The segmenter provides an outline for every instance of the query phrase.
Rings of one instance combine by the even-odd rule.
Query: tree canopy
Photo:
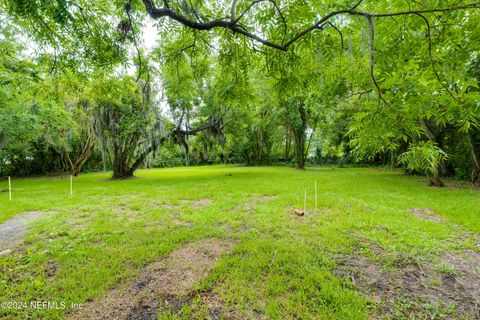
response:
[[[50,157],[50,170],[66,169],[75,174],[85,165],[111,167],[120,176],[129,176],[141,165],[165,165],[165,159],[178,164],[233,162],[253,164],[289,163],[293,158],[298,169],[309,162],[372,163],[403,165],[411,172],[428,174],[435,185],[441,185],[440,176],[452,175],[478,182],[480,171],[480,58],[479,3],[474,1],[304,1],[253,0],[211,1],[134,0],[128,1],[46,1],[5,0],[0,2],[3,12],[2,38],[1,93],[2,98],[0,142],[2,147],[3,170],[19,174],[38,173],[36,169],[24,169],[35,159]],[[154,45],[147,45],[148,31],[156,33]]]

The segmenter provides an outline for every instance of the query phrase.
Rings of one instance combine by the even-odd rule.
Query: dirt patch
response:
[[[233,241],[222,241],[215,239],[208,239],[199,242],[188,244],[170,254],[167,258],[159,260],[145,267],[143,271],[132,282],[125,290],[119,289],[113,289],[103,298],[97,301],[87,302],[84,308],[79,313],[71,315],[75,319],[83,319],[87,320],[98,319],[156,319],[158,306],[174,302],[174,298],[187,294],[193,287],[196,282],[207,275],[214,266],[219,256],[233,246]]]
[[[373,262],[363,255],[355,254],[344,259],[333,272],[336,276],[349,280],[357,290],[370,296],[379,305],[381,314],[393,314],[400,311],[406,315],[422,317],[422,315],[429,314],[432,304],[439,306],[446,314],[451,313],[450,307],[454,307],[454,314],[447,318],[458,316],[476,319],[480,319],[480,252],[469,250],[468,251],[454,252],[447,253],[440,257],[439,264],[448,266],[449,272],[439,270],[433,263],[422,265],[417,263],[407,262],[399,264],[392,270],[387,271],[380,263]]]
[[[368,260],[364,255],[354,254],[339,262],[338,268],[333,271],[334,275],[340,278],[348,279],[358,290],[371,296],[374,298],[375,302],[379,302],[383,300],[388,300],[394,296],[390,283],[388,273],[379,265]]]
[[[178,218],[174,218],[173,221],[173,226],[180,227],[184,227],[189,228],[193,226],[193,223],[190,221],[185,220]]]
[[[451,276],[449,273],[450,279],[441,278],[444,283],[453,285],[455,291],[459,291],[463,294],[460,296],[464,299],[462,307],[466,311],[470,310],[472,311],[476,310],[476,315],[479,320],[480,318],[480,251],[466,250],[461,252],[450,252],[443,255],[441,260],[443,264],[453,269],[455,271]]]
[[[171,210],[175,210],[179,208],[179,206],[164,202],[156,201],[157,200],[153,200],[149,202],[149,206],[155,209],[162,209]]]
[[[13,249],[22,243],[24,237],[29,227],[30,222],[38,218],[48,214],[55,213],[52,211],[28,211],[30,212],[25,212],[20,216],[9,220],[1,224],[0,225],[0,251],[7,251]]]
[[[186,205],[192,207],[190,208],[199,209],[209,206],[214,202],[210,199],[206,198],[201,198],[203,199],[190,200],[192,199],[184,199],[180,200],[180,202],[182,205]]]
[[[54,261],[48,261],[47,266],[45,270],[45,274],[48,278],[52,278],[56,275],[58,268],[58,264]]]
[[[440,217],[434,210],[427,208],[414,208],[410,209],[410,212],[419,218],[422,219],[430,221],[439,222],[445,222],[445,220]]]

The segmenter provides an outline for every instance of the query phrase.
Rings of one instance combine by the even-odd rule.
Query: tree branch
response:
[[[169,8],[156,8],[152,0],[142,0],[149,15],[154,19],[161,19],[159,18],[167,17],[184,25],[190,28],[200,30],[210,30],[216,28],[221,28],[228,29],[235,33],[241,34],[256,41],[273,48],[285,51],[286,49],[280,45],[261,38],[261,37],[247,31],[239,26],[234,20],[216,19],[206,22],[194,21]]]
[[[476,2],[466,5],[443,8],[414,10],[386,13],[372,13],[355,10],[364,2],[359,0],[352,8],[333,11],[327,14],[312,25],[299,32],[286,42],[282,42],[281,44],[264,39],[257,35],[246,30],[237,24],[238,22],[248,10],[256,4],[263,1],[269,1],[276,7],[277,11],[282,14],[274,0],[254,0],[241,15],[237,19],[232,19],[232,13],[230,13],[230,18],[214,19],[206,22],[194,21],[172,9],[168,7],[162,8],[157,8],[152,0],[142,0],[148,14],[154,19],[160,19],[166,17],[178,22],[189,28],[200,30],[211,30],[215,28],[222,28],[231,30],[232,32],[240,34],[269,47],[280,50],[285,51],[293,44],[311,32],[318,29],[321,25],[327,22],[332,18],[339,15],[347,15],[380,18],[414,15],[432,13],[441,13],[479,8],[480,2]],[[231,4],[234,10],[235,5]]]
[[[387,104],[386,100],[384,98],[379,84],[377,80],[376,81],[374,66],[375,68],[375,48],[374,44],[375,36],[375,29],[372,16],[367,16],[366,19],[369,26],[370,32],[369,42],[370,60],[370,74],[372,81],[374,84],[377,90],[379,99],[379,105],[381,100],[382,101],[386,104]]]
[[[359,0],[351,9],[351,10],[355,10],[356,8],[360,6],[363,1],[364,0]]]
[[[458,102],[458,99],[454,96],[452,92],[448,87],[441,79],[436,69],[435,61],[434,60],[432,50],[432,49],[431,26],[428,20],[425,16],[420,13],[416,14],[423,19],[427,27],[428,48],[429,57],[432,68],[433,71],[436,77],[439,82],[453,99]]]
[[[334,24],[329,21],[327,24],[333,28],[337,31],[340,37],[341,43],[341,47],[343,51],[344,49],[344,39],[343,34],[339,28],[334,25]]]
[[[143,62],[142,60],[140,51],[138,46],[133,24],[131,16],[131,4],[131,0],[129,2],[125,4],[125,8],[129,22],[131,30],[132,30],[132,35],[135,47],[137,52],[137,56],[139,61],[139,67],[138,74],[136,79],[137,83],[142,74],[142,68]]]

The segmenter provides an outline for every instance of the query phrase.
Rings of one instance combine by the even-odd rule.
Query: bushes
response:
[[[155,168],[163,168],[170,167],[181,166],[185,165],[185,158],[181,156],[181,154],[177,151],[175,146],[168,146],[164,147],[161,147],[159,151],[154,155],[151,161],[150,165]]]

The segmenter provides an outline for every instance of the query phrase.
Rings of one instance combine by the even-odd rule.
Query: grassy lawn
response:
[[[480,190],[454,181],[447,181],[448,188],[429,188],[422,177],[405,176],[401,172],[366,169],[309,170],[303,172],[288,168],[254,168],[215,166],[138,171],[135,179],[111,181],[108,174],[86,174],[74,179],[74,194],[70,198],[68,178],[45,178],[13,180],[13,202],[8,202],[8,193],[0,193],[0,223],[26,212],[49,211],[34,220],[22,246],[8,255],[0,257],[0,301],[62,301],[77,303],[100,299],[111,289],[125,287],[148,265],[191,243],[208,239],[231,242],[231,248],[222,253],[212,269],[172,304],[164,304],[159,298],[158,314],[160,318],[190,318],[367,319],[374,317],[398,319],[417,318],[475,318],[475,311],[464,304],[478,293],[473,283],[479,279],[478,261],[470,257],[479,257],[480,209]],[[36,318],[54,319],[72,316],[68,309],[0,309],[0,318],[24,318],[26,314]],[[302,218],[292,214],[294,208],[303,208],[303,194],[306,187],[308,192],[307,214]],[[314,209],[314,181],[318,188],[318,210]],[[462,263],[455,263],[461,255],[468,255]],[[462,300],[455,304],[450,292]],[[463,287],[448,284],[451,278]],[[6,188],[6,181],[1,181],[0,189]],[[458,297],[463,292],[467,298]]]

